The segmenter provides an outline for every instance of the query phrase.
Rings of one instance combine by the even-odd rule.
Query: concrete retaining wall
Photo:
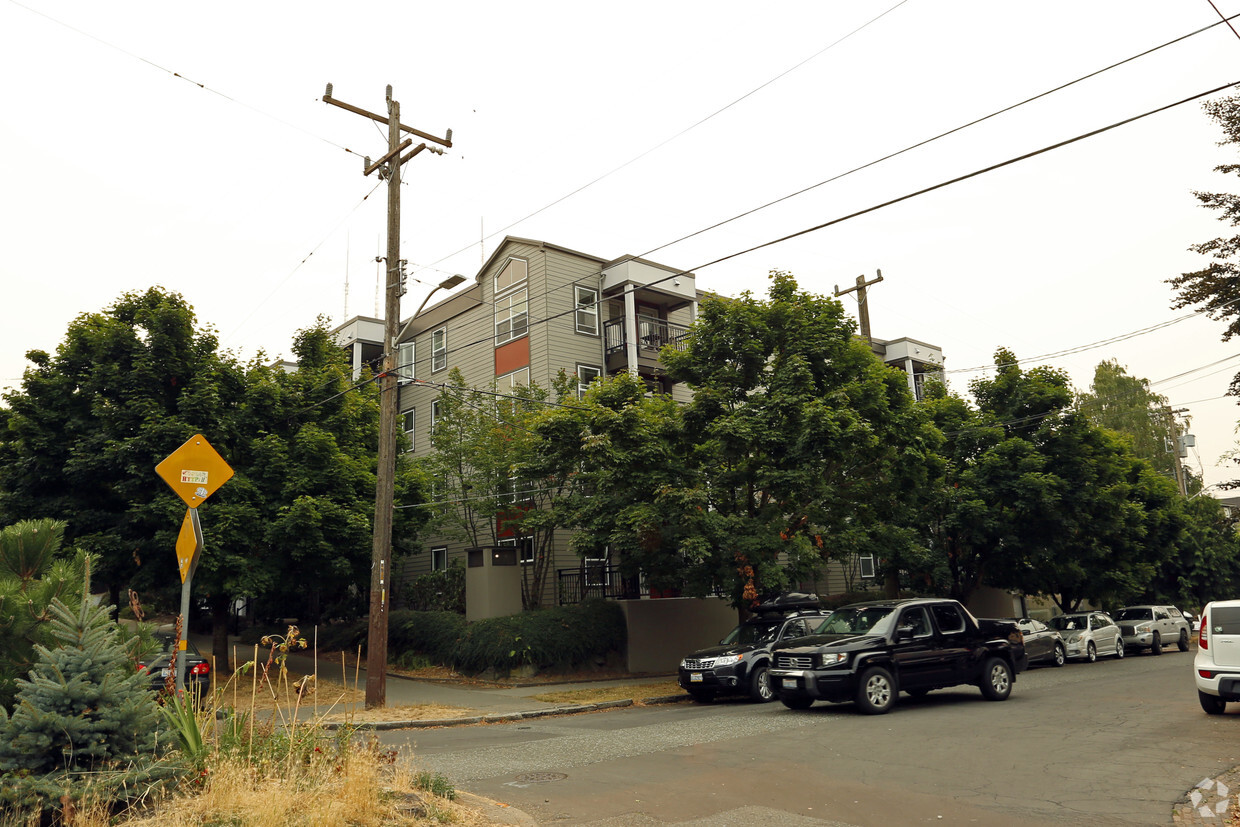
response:
[[[672,673],[676,671],[682,658],[693,651],[716,643],[736,626],[738,613],[724,600],[716,598],[665,598],[617,601],[625,615],[628,633],[627,668],[630,672]]]

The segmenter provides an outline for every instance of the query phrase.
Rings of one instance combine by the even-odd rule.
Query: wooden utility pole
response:
[[[404,131],[445,147],[452,147],[450,129],[442,139],[401,124],[399,102],[393,99],[391,85],[386,88],[387,115],[383,116],[339,101],[332,97],[332,84],[328,83],[323,98],[324,102],[388,125],[388,152],[372,164],[369,157],[364,158],[364,176],[378,170],[388,183],[387,250],[384,287],[385,297],[385,330],[380,381],[380,415],[373,538],[371,587],[367,651],[367,676],[365,705],[367,709],[385,706],[388,627],[388,595],[390,591],[392,534],[398,409],[397,359],[400,328],[400,298],[404,291],[404,263],[400,258],[400,171],[405,163],[429,146],[424,142],[402,156],[402,152],[412,144],[412,139],[401,139]],[[429,147],[434,152],[442,155],[442,148]]]
[[[855,286],[841,291],[836,284],[834,294],[837,298],[851,292],[856,292],[858,301],[858,317],[861,335],[869,348],[873,350],[873,339],[870,324],[866,288],[883,281],[881,269],[877,269],[875,280],[867,282],[865,275],[859,275],[856,280]],[[889,568],[886,574],[884,584],[886,596],[893,599],[899,597],[899,576],[897,571]]]

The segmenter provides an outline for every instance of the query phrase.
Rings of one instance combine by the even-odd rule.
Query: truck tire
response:
[[[881,666],[872,666],[867,668],[860,674],[855,697],[855,702],[862,712],[869,714],[885,714],[893,708],[898,690],[892,672]]]
[[[1161,637],[1159,632],[1154,632],[1153,639],[1151,646],[1151,655],[1162,655],[1162,646]]]
[[[1006,661],[998,657],[991,657],[984,665],[980,688],[984,698],[991,701],[1000,701],[1005,700],[1009,697],[1012,687],[1012,673],[1011,668]]]
[[[1178,645],[1179,651],[1186,652],[1189,650],[1189,632],[1185,629],[1181,629],[1177,645]]]

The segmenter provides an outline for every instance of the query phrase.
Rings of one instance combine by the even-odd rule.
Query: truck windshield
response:
[[[1152,610],[1149,608],[1133,608],[1121,610],[1114,618],[1118,621],[1131,621],[1148,620],[1152,619]]]
[[[867,633],[884,634],[884,630],[875,628],[881,624],[885,627],[883,621],[893,614],[894,607],[847,607],[835,611],[818,630],[817,634],[863,634]]]

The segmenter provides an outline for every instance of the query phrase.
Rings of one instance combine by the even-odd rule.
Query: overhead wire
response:
[[[824,180],[681,237],[648,250],[636,257],[643,258],[661,250],[749,215],[888,160],[1038,100],[1200,34],[1240,16],[1234,15],[1221,21],[1207,25],[1124,59],[1116,62],[986,115]],[[602,273],[602,269],[575,281],[553,287],[529,299],[540,298],[562,289],[571,287],[586,279],[595,278]],[[471,248],[471,246],[436,260],[435,265]],[[479,298],[470,296],[475,305],[495,305]],[[521,221],[517,221],[503,229],[509,229]],[[427,264],[424,269],[434,268]]]

